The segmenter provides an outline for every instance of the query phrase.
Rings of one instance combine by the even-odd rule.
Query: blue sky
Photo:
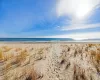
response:
[[[100,0],[0,0],[0,37],[51,37],[72,38],[77,39],[94,38],[100,38]]]

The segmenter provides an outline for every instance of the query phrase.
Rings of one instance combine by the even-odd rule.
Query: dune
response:
[[[0,44],[0,80],[100,80],[100,44],[98,43],[92,43],[94,44],[86,43],[66,43],[68,42],[60,43],[61,42],[55,43],[57,42],[53,43],[52,42],[50,43],[16,43],[4,43]]]

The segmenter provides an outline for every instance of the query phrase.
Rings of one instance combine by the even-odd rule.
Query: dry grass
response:
[[[3,58],[3,53],[1,49],[0,50],[0,60],[4,59]]]
[[[99,62],[100,61],[100,50],[99,50],[99,47],[98,47],[99,45],[96,44],[89,44],[90,47],[93,48],[92,50],[89,51],[89,53],[90,53],[92,58],[94,58],[96,62]],[[95,49],[93,47],[95,47]],[[94,50],[93,49],[94,49]]]
[[[5,62],[5,67],[4,69],[7,74],[4,75],[6,75],[5,80],[10,80],[13,76],[13,79],[11,80],[23,80],[21,79],[30,80],[36,80],[38,73],[34,71],[37,71],[33,69],[35,69],[34,65],[34,64],[37,64],[37,63],[40,64],[39,62],[42,58],[43,61],[48,60],[49,62],[49,60],[44,58],[50,58],[48,57],[47,57],[51,49],[50,45],[49,47],[40,46],[38,47],[34,47],[34,50],[31,46],[30,48],[23,46],[25,47],[15,47],[11,48],[10,46],[4,46],[0,48],[0,60],[4,60]],[[79,62],[80,65],[74,67],[74,77],[76,80],[80,79],[81,80],[81,79],[85,80],[87,76],[86,75],[84,71],[84,65],[83,67],[82,69],[81,66],[81,61],[83,60],[84,60],[84,64],[85,64],[86,59],[88,63],[89,59],[91,63],[91,65],[93,65],[97,70],[97,72],[100,72],[100,62],[99,64],[100,60],[100,45],[98,44],[89,44],[85,45],[62,45],[56,50],[56,47],[54,50],[56,51],[54,51],[55,53],[59,53],[59,49],[61,48],[61,57],[60,55],[59,59],[61,59],[60,65],[61,64],[63,68],[65,64],[67,64],[67,61],[70,62],[70,60],[71,58],[73,62],[73,59],[76,59],[76,63],[75,61],[74,63],[78,64],[78,59],[81,59]],[[69,62],[67,66],[65,66],[66,70],[69,69],[70,69],[70,65],[72,65],[72,63],[70,63]],[[56,59],[54,59],[56,54],[54,56],[53,54],[53,52],[52,55],[52,56],[51,55],[49,55],[51,59],[50,60],[53,59],[56,61],[58,58]],[[84,54],[89,55],[85,57],[83,54],[84,51]],[[85,59],[83,59],[80,58],[80,54],[82,58],[84,56]],[[31,59],[30,60],[30,55],[33,58]],[[27,61],[29,61],[28,65],[27,63],[26,65]],[[51,68],[53,64],[52,65],[50,66]],[[38,65],[41,67],[43,66]],[[51,62],[53,63],[53,60]],[[49,70],[53,69],[52,67],[51,69]],[[83,48],[83,53],[82,51]],[[31,53],[33,54],[28,54]],[[33,61],[34,63],[33,65]],[[49,66],[48,64],[47,66]],[[65,75],[64,77],[66,77]],[[44,80],[46,80],[45,78]],[[77,56],[74,56],[75,55]],[[53,57],[52,59],[52,57],[53,56]],[[18,77],[19,76],[21,77]]]
[[[11,48],[7,46],[3,46],[2,48],[4,49],[4,52],[7,52],[11,50],[13,48]]]
[[[0,48],[0,60],[2,60],[6,61],[13,57],[13,54],[9,53],[11,54],[7,53],[13,48],[11,48],[7,46],[2,46],[4,47]]]
[[[13,53],[7,53],[6,51],[6,53],[1,50],[0,51],[0,60],[4,60],[5,61],[5,65],[4,70],[7,71],[11,68],[12,68],[13,65],[21,65],[21,62],[22,64],[24,60],[25,62],[27,55],[28,57],[27,51],[25,49],[23,50],[20,48],[18,48],[17,51],[20,51],[15,57]]]
[[[23,50],[20,48],[16,48],[15,51],[17,52]]]
[[[36,74],[33,68],[27,68],[26,70],[25,68],[26,77],[27,75],[26,80],[36,80]]]
[[[43,52],[44,48],[40,48],[37,53],[39,54],[43,54]]]
[[[18,60],[21,61],[25,60],[28,55],[26,50],[25,50],[21,51],[21,52],[17,57]]]
[[[100,60],[100,51],[97,51],[96,56],[95,54],[95,59],[99,64]]]

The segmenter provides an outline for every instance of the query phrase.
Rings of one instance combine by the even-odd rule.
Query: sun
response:
[[[90,4],[81,4],[77,7],[79,8],[76,8],[75,15],[74,16],[79,19],[83,19],[87,17],[90,13],[92,8],[91,8]]]
[[[73,19],[74,17],[76,21],[76,19],[82,20],[80,19],[85,19],[89,16],[90,16],[92,10],[94,9],[95,5],[97,5],[97,3],[95,3],[91,0],[59,0],[59,2],[57,6],[57,12],[58,16],[61,16],[66,15],[72,18]]]

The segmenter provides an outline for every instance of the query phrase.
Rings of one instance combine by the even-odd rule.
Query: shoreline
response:
[[[88,44],[86,43],[91,44],[99,44],[100,42],[100,41],[0,41],[0,44],[19,44],[17,43],[24,44],[36,44],[34,43],[38,44],[39,42],[39,44],[44,43],[65,43],[78,44],[78,43],[85,44],[83,43]]]

